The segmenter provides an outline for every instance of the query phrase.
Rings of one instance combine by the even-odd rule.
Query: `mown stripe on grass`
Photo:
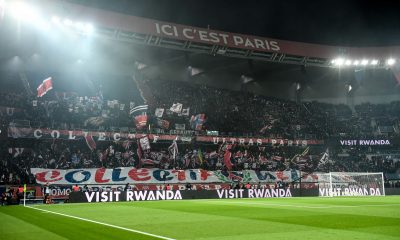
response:
[[[349,208],[368,207],[385,207],[396,206],[400,206],[400,204],[374,204],[354,205],[333,205],[313,206],[302,205],[282,204],[270,203],[250,202],[230,201],[209,201],[206,203],[218,204],[231,204],[236,205],[234,204],[241,205],[256,205],[269,206],[286,207],[301,208],[320,209],[341,208]]]
[[[150,233],[137,230],[123,227],[110,224],[92,220],[75,216],[70,215],[56,212],[38,208],[30,206],[26,206],[26,207],[48,213],[50,213],[62,216],[76,219],[84,221],[93,223],[110,227],[118,229],[136,233],[140,234],[157,238],[161,239],[170,240],[175,240],[175,239],[163,236],[152,234]]]

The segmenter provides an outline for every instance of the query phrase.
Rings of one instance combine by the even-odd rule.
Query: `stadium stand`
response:
[[[0,94],[0,104],[2,111],[2,124],[6,126],[32,128],[104,131],[127,131],[147,134],[181,127],[192,130],[195,135],[206,135],[207,131],[217,131],[222,136],[245,136],[270,137],[280,139],[321,139],[397,137],[398,133],[400,110],[400,102],[379,105],[369,104],[356,105],[354,112],[347,105],[337,105],[315,102],[296,103],[292,101],[275,99],[249,93],[238,92],[181,82],[140,80],[131,90],[142,94],[142,102],[130,102],[117,99],[104,99],[102,90],[98,89],[93,96],[80,96],[76,93],[68,91],[49,94],[42,98],[38,98],[21,93],[3,90]],[[116,142],[98,141],[95,149],[91,149],[83,140],[78,141],[16,138],[2,144],[1,155],[0,182],[18,184],[24,182],[34,183],[34,177],[30,172],[31,167],[64,169],[103,167],[107,168],[126,167],[148,167],[166,169],[180,169],[201,168],[211,170],[225,169],[224,152],[220,145],[180,142],[178,146],[179,151],[173,159],[168,149],[170,143],[151,143],[151,150],[144,151],[140,162],[137,151],[137,143],[124,141]],[[293,169],[307,172],[324,171],[380,171],[397,176],[399,167],[399,154],[389,149],[382,154],[383,148],[365,147],[343,148],[330,145],[328,140],[324,145],[307,147],[307,153],[299,154],[305,148],[275,145],[263,147],[257,146],[245,146],[236,144],[231,148],[232,156],[233,170],[251,169],[256,170],[280,171]],[[145,103],[147,99],[152,99],[147,111],[148,122],[154,129],[136,129],[130,109]],[[205,114],[207,120],[198,127],[191,119],[190,115]],[[182,109],[189,109],[186,114],[181,110],[179,114],[173,113],[169,108],[175,103],[180,103]],[[161,109],[166,112],[157,117],[156,109]],[[323,157],[329,147],[329,160]],[[144,92],[143,88],[152,89]]]

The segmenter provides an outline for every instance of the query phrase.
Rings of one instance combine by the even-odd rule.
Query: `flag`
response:
[[[157,120],[157,126],[162,128],[164,129],[168,129],[170,124],[170,122],[166,120],[158,119]]]
[[[175,160],[178,153],[178,148],[176,139],[175,139],[172,144],[168,147],[168,150],[170,154],[173,158]]]
[[[99,157],[100,159],[100,161],[105,162],[107,159],[109,152],[109,148],[108,148],[104,150]]]
[[[26,189],[26,184],[24,184],[23,191],[24,192],[26,192],[27,188]]]
[[[85,137],[86,143],[90,150],[92,151],[96,149],[96,142],[94,140],[92,135],[86,135]]]
[[[273,155],[272,160],[279,161],[285,160],[284,159],[284,158],[280,156],[274,156]]]
[[[177,113],[181,113],[182,109],[182,105],[183,106],[181,103],[176,103],[175,105],[175,103],[171,106],[170,111]]]
[[[155,112],[155,116],[159,118],[163,118],[162,117],[164,113],[164,108],[156,108]]]
[[[210,158],[214,158],[218,157],[218,153],[215,151],[214,151],[210,153],[209,156]]]
[[[199,147],[198,154],[198,158],[200,162],[200,164],[203,164],[203,155],[201,150]]]
[[[142,165],[145,166],[147,165],[148,167],[149,165],[152,166],[156,165],[160,163],[161,162],[153,159],[142,159],[141,162]]]
[[[147,112],[148,108],[148,105],[142,105],[134,107],[131,104],[130,112],[131,116],[133,114],[138,114],[138,113],[140,114],[144,112]]]
[[[205,114],[198,114],[195,116],[192,115],[192,116],[190,120],[190,122],[192,129],[198,130],[202,130],[203,125],[206,121],[206,119]]]
[[[143,68],[147,67],[147,65],[143,63],[135,61],[135,64],[138,70],[145,69]]]
[[[303,152],[301,155],[302,156],[304,156],[308,154],[310,147],[307,147]]]
[[[265,125],[259,132],[262,133],[264,133],[268,130],[272,129],[273,126],[269,124]]]
[[[96,116],[98,117],[91,117],[85,120],[84,125],[85,126],[93,126],[98,127],[103,124],[104,124],[106,120],[105,118],[101,116]]]
[[[297,154],[289,161],[291,162],[297,157],[303,157],[309,153],[309,151],[310,147],[308,146],[301,154]]]
[[[262,164],[266,164],[268,161],[268,159],[264,156],[261,155],[261,152],[259,155],[259,162]]]
[[[136,126],[138,129],[142,129],[142,128],[146,127],[147,123],[148,117],[147,115],[140,115],[135,117],[135,122]]]
[[[149,140],[147,136],[140,138],[139,141],[140,146],[142,150],[150,150],[150,144]]]
[[[329,148],[327,148],[323,155],[321,157],[319,161],[318,166],[323,165],[329,161]]]
[[[191,160],[189,156],[186,156],[184,160],[184,164],[185,168],[188,168],[190,164]]]
[[[182,142],[187,142],[188,143],[192,142],[193,138],[189,136],[181,136],[180,139]]]
[[[24,148],[9,148],[8,151],[12,156],[14,158],[19,156],[20,154],[21,156],[24,151]]]
[[[194,76],[202,73],[205,71],[202,69],[197,68],[193,67],[189,67],[189,72],[190,76]]]
[[[52,85],[52,78],[50,77],[46,79],[38,86],[37,91],[38,92],[37,96],[40,97],[44,96],[45,94],[53,88]]]
[[[231,160],[231,154],[230,150],[232,146],[233,145],[227,145],[225,149],[224,158],[224,163],[227,168],[229,171],[232,170],[232,165],[233,167]]]
[[[184,116],[189,116],[190,108],[184,108],[186,109],[182,109],[182,113],[180,113]]]

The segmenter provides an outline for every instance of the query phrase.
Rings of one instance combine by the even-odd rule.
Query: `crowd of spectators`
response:
[[[156,128],[155,108],[169,109],[174,103],[180,103],[191,111],[189,115],[175,114],[165,114],[162,118],[170,122],[169,129],[173,129],[176,124],[185,124],[188,130],[190,116],[202,113],[206,115],[206,122],[197,134],[204,134],[205,130],[219,131],[219,135],[232,136],[258,136],[291,139],[326,139],[337,137],[393,136],[398,135],[400,112],[400,101],[382,105],[366,104],[359,105],[352,109],[345,105],[337,105],[315,102],[298,103],[291,101],[274,99],[245,92],[238,92],[180,82],[139,80],[137,92],[141,92],[144,102],[123,102],[117,99],[104,99],[102,93],[91,96],[79,96],[75,93],[67,93],[51,92],[41,99],[19,92],[0,92],[0,105],[1,123],[4,127],[11,123],[25,127],[34,127],[64,129],[123,130],[136,131],[133,118],[129,113],[131,107],[143,104],[149,104],[149,124]],[[83,140],[75,141],[6,139],[0,150],[0,182],[16,183],[35,181],[29,172],[32,167],[48,168],[133,167],[152,167],[170,169],[202,168],[212,170],[221,170],[226,168],[224,161],[224,150],[218,145],[179,144],[179,152],[174,159],[168,151],[169,143],[153,144],[151,150],[144,152],[140,162],[135,141],[128,146],[113,142],[98,142],[96,150],[91,151]],[[399,168],[399,161],[379,155],[367,156],[366,151],[361,149],[344,154],[331,149],[330,160],[321,162],[326,146],[313,147],[305,154],[300,154],[305,150],[298,147],[276,146],[243,146],[235,145],[231,151],[232,170],[247,169],[277,171],[297,169],[308,172],[317,171],[373,171],[396,172]],[[14,150],[24,148],[22,153]]]
[[[25,139],[16,139],[3,146],[0,155],[0,183],[9,183],[34,182],[34,178],[30,173],[31,168],[63,169],[84,168],[95,168],[138,167],[169,169],[195,169],[200,168],[210,170],[228,170],[224,158],[226,149],[224,145],[184,144],[179,144],[175,156],[168,149],[171,143],[151,143],[151,149],[142,152],[140,162],[136,142],[103,142],[97,144],[97,149],[93,151],[89,149],[84,141],[40,140],[32,141]],[[305,151],[296,147],[258,146],[245,146],[237,145],[232,145],[230,162],[233,164],[231,170],[255,170],[280,171],[296,169],[304,171],[311,172],[316,168],[319,160],[318,154],[313,156],[306,147],[308,154],[300,154]]]
[[[157,119],[155,115],[155,109],[160,108],[167,110],[175,103],[181,103],[184,108],[189,108],[189,115],[175,114],[165,114],[162,118],[169,121],[169,129],[174,128],[175,124],[185,124],[186,129],[190,128],[189,121],[191,115],[205,114],[206,121],[202,129],[217,131],[222,135],[239,136],[269,136],[292,139],[323,139],[336,136],[349,137],[375,136],[379,134],[387,136],[397,135],[396,130],[400,124],[400,102],[394,102],[384,105],[364,104],[356,106],[353,112],[347,105],[337,105],[315,102],[297,103],[293,101],[274,99],[245,92],[238,92],[221,89],[212,88],[202,85],[198,86],[193,84],[169,81],[144,81],[141,85],[152,91],[142,91],[144,99],[142,103],[134,102],[122,102],[117,99],[103,99],[101,92],[95,96],[79,96],[73,93],[51,93],[43,98],[29,97],[22,93],[0,93],[0,107],[7,108],[14,108],[7,117],[13,119],[28,120],[31,127],[48,127],[66,129],[96,129],[127,128],[134,129],[135,125],[133,118],[129,113],[131,107],[146,103],[146,99],[152,99],[147,113],[150,126],[157,127]]]

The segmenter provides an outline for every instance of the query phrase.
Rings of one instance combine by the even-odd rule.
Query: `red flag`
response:
[[[91,151],[95,150],[96,148],[96,142],[94,140],[92,135],[89,135],[85,136],[85,138],[87,145]]]
[[[284,160],[284,158],[280,156],[273,156],[272,159],[276,161],[280,161]]]
[[[50,77],[48,78],[44,80],[43,80],[42,84],[39,85],[37,89],[38,94],[36,95],[39,97],[40,97],[44,96],[47,92],[53,88],[52,85],[52,78]]]
[[[140,129],[144,127],[146,127],[147,123],[148,116],[146,115],[138,115],[140,116],[136,116],[135,119],[136,126],[139,130]]]
[[[228,170],[231,170],[233,165],[232,166],[231,158],[231,154],[230,150],[232,146],[233,145],[227,145],[225,150],[224,159],[224,163]]]
[[[107,148],[107,149],[102,152],[104,153],[101,153],[101,156],[100,161],[105,162],[107,159],[109,152],[109,148]]]

